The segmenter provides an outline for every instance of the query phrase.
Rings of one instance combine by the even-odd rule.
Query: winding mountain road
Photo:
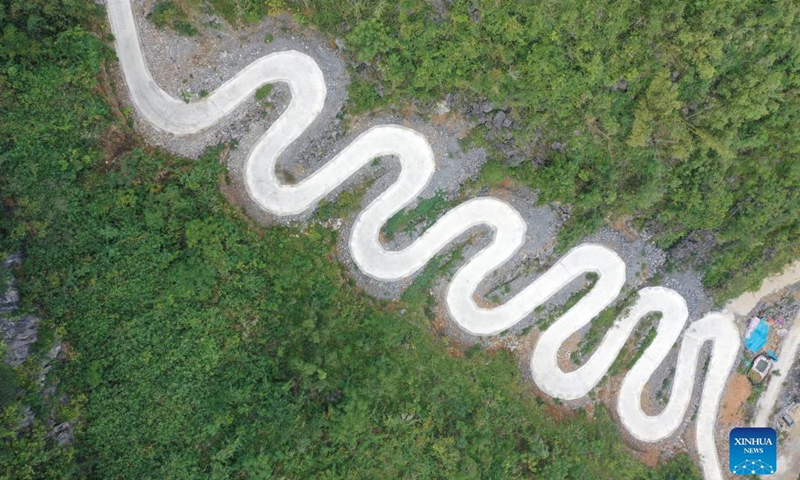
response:
[[[415,200],[429,182],[436,168],[433,151],[422,134],[398,125],[380,125],[368,129],[314,173],[295,185],[282,184],[275,175],[276,160],[310,125],[323,108],[327,90],[322,72],[312,58],[295,50],[270,54],[253,62],[205,98],[188,104],[166,93],[153,80],[142,53],[130,0],[107,0],[108,15],[125,81],[136,110],[156,128],[179,136],[196,133],[215,124],[239,106],[263,84],[281,82],[289,86],[292,98],[286,110],[267,130],[248,154],[244,174],[248,194],[261,208],[277,216],[294,215],[315,208],[317,202],[375,158],[388,155],[396,157],[401,165],[400,177],[357,216],[348,243],[357,268],[377,280],[392,281],[412,276],[461,234],[477,226],[487,226],[494,232],[491,242],[457,271],[447,289],[446,304],[451,317],[464,330],[476,335],[494,335],[516,324],[572,281],[590,271],[600,276],[593,289],[542,334],[533,352],[531,366],[534,382],[546,393],[561,400],[582,398],[601,381],[640,319],[652,311],[664,314],[657,328],[657,336],[623,380],[617,406],[621,422],[634,438],[651,443],[665,438],[676,431],[684,419],[691,400],[702,344],[711,341],[713,348],[697,416],[696,442],[706,480],[723,479],[713,436],[719,402],[738,351],[739,335],[730,313],[711,313],[686,327],[688,312],[686,302],[678,293],[663,287],[643,288],[630,312],[614,324],[590,359],[576,371],[564,372],[558,366],[557,353],[564,340],[587,324],[618,297],[626,278],[625,264],[616,253],[601,245],[583,244],[572,250],[505,304],[492,308],[481,308],[473,298],[480,282],[515,255],[524,242],[527,225],[511,205],[491,196],[472,199],[452,209],[409,246],[399,251],[387,250],[380,240],[380,229],[387,220]],[[667,407],[658,415],[648,415],[642,409],[641,398],[646,382],[682,335],[672,393]]]

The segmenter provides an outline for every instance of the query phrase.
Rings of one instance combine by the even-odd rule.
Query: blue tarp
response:
[[[775,361],[777,362],[779,360],[774,351],[770,349],[768,351],[767,349],[767,354]]]
[[[757,352],[763,348],[767,341],[769,326],[764,320],[761,320],[756,328],[751,333],[749,337],[745,339],[745,347],[750,351],[754,353]]]

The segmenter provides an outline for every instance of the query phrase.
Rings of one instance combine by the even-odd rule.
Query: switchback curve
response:
[[[476,335],[494,335],[515,325],[573,280],[590,271],[599,275],[593,288],[541,335],[532,355],[532,377],[541,390],[559,399],[576,399],[584,396],[600,382],[640,319],[652,312],[662,312],[655,339],[622,381],[617,407],[622,424],[634,438],[651,443],[674,434],[683,420],[691,400],[700,350],[704,343],[712,342],[713,349],[697,416],[696,440],[706,480],[722,480],[714,435],[719,402],[738,351],[739,336],[730,313],[711,313],[684,329],[688,316],[686,302],[678,293],[663,287],[642,288],[628,314],[616,321],[586,364],[569,373],[559,369],[556,353],[566,339],[586,325],[617,298],[625,281],[625,264],[616,253],[600,245],[584,244],[575,248],[505,304],[491,308],[479,307],[474,298],[479,282],[514,256],[523,243],[527,226],[519,213],[511,205],[492,197],[473,198],[449,211],[410,245],[398,251],[384,249],[379,234],[383,223],[412,202],[424,190],[435,170],[434,154],[424,135],[399,125],[382,125],[369,128],[312,175],[295,185],[282,184],[275,175],[276,160],[310,125],[323,109],[327,90],[322,73],[312,58],[295,50],[273,53],[254,61],[202,100],[186,103],[169,95],[155,83],[144,60],[130,0],[107,0],[107,10],[122,70],[133,104],[142,116],[157,129],[176,135],[195,134],[219,122],[264,84],[279,82],[288,85],[292,98],[286,110],[268,129],[248,154],[244,174],[248,195],[263,209],[277,216],[295,215],[313,209],[320,200],[378,156],[392,155],[400,160],[400,177],[357,216],[348,243],[357,268],[377,280],[393,281],[411,276],[460,235],[476,226],[488,226],[494,234],[490,243],[457,271],[447,289],[446,304],[451,317],[464,330]],[[645,384],[683,333],[670,401],[661,413],[652,417],[642,410],[641,397]]]

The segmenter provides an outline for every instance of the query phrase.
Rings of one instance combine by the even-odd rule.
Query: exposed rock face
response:
[[[18,253],[10,256],[0,264],[0,341],[5,347],[5,362],[13,368],[17,368],[24,363],[31,353],[32,345],[38,341],[38,330],[41,320],[34,315],[26,314],[19,316],[13,315],[19,305],[20,297],[11,269],[21,264],[23,259],[22,255]],[[56,342],[49,351],[39,360],[40,364],[37,379],[38,393],[45,399],[58,395],[59,379],[48,378],[48,374],[54,365],[65,358],[61,342]],[[49,432],[48,437],[52,439],[61,447],[73,442],[75,426],[68,421],[59,423],[57,410],[51,409],[50,413],[44,415]],[[32,427],[38,416],[30,405],[22,405],[18,411],[17,432],[21,434]],[[69,398],[64,394],[58,399],[62,406],[68,404]]]
[[[65,360],[65,356],[63,350],[61,342],[55,344],[47,354],[41,363],[42,367],[39,373],[38,384],[40,388],[44,388],[43,392],[43,396],[47,397],[55,394],[57,390],[53,384],[49,387],[45,387],[48,374],[54,365],[59,362]]]
[[[38,327],[40,319],[32,315],[24,315],[18,319],[12,320],[6,318],[0,317],[0,331],[2,334],[2,338],[6,346],[6,363],[15,368],[21,365],[29,355],[31,347],[38,339]]]
[[[0,279],[6,279],[0,285],[1,292],[0,295],[0,313],[10,313],[17,309],[20,299],[19,293],[16,287],[16,282],[14,278],[10,273],[11,268],[20,265],[22,261],[22,256],[19,252],[10,256],[0,264]]]
[[[50,432],[50,436],[55,439],[55,440],[59,446],[64,446],[72,441],[74,436],[74,427],[69,421],[63,422],[55,426]]]
[[[502,111],[498,111],[494,117],[493,121],[493,125],[497,128],[503,128],[504,123],[506,119],[506,113],[501,110]]]
[[[9,318],[3,315],[0,318],[0,338],[6,345],[6,363],[15,368],[21,365],[29,355],[31,345],[38,340],[38,326],[41,320],[31,315],[24,315],[18,318]],[[0,265],[0,279],[4,279],[0,285],[3,290],[0,294],[0,314],[12,314],[18,307],[20,299],[19,292],[16,287],[16,281],[10,269],[21,264],[23,258],[20,253],[15,253],[6,258]]]
[[[13,284],[13,280],[8,280],[6,290],[0,297],[0,313],[9,313],[13,311],[18,307],[19,299],[19,294]]]
[[[34,413],[29,405],[24,405],[21,410],[20,415],[21,415],[21,419],[17,425],[18,431],[26,430],[33,424],[35,417]]]
[[[12,319],[2,315],[0,319],[0,339],[6,344],[6,363],[15,368],[21,365],[29,355],[31,345],[38,340],[38,326],[40,319],[31,315],[24,315],[20,318]],[[21,264],[23,259],[21,253],[15,253],[6,258],[0,265],[0,279],[4,279],[0,284],[1,291],[0,296],[0,314],[6,314],[13,313],[18,307],[20,299],[19,292],[16,287],[16,281],[10,269]]]
[[[622,77],[620,77],[616,84],[612,88],[613,91],[618,92],[627,92],[629,85],[629,84],[626,78]]]

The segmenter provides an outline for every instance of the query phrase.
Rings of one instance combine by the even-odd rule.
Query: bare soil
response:
[[[724,427],[728,429],[743,425],[744,419],[744,413],[743,408],[746,401],[752,392],[752,385],[747,376],[737,373],[733,373],[730,378],[724,395],[721,401],[720,412],[718,420],[720,428]]]

